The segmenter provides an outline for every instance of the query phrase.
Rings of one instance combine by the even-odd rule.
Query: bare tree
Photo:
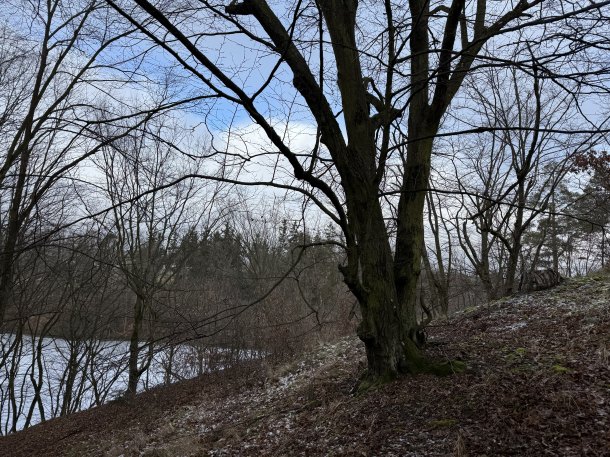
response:
[[[109,355],[103,340],[112,335],[113,325],[116,321],[116,300],[124,293],[113,279],[113,273],[106,262],[100,262],[99,246],[104,244],[91,233],[81,234],[63,232],[40,246],[23,253],[15,264],[13,288],[15,295],[11,318],[5,321],[0,340],[3,352],[0,361],[0,416],[2,420],[1,433],[13,432],[49,418],[67,414],[102,402],[118,378],[121,371],[102,369]]]
[[[447,316],[449,309],[449,298],[451,281],[453,266],[453,257],[452,234],[446,215],[443,214],[442,204],[440,196],[431,190],[426,197],[427,206],[428,226],[432,234],[433,245],[432,248],[428,247],[422,251],[422,260],[424,265],[425,277],[429,286],[433,292],[435,308],[438,308],[443,315]],[[430,262],[430,257],[429,250],[434,256],[434,261]],[[438,312],[433,308],[432,312]]]
[[[346,263],[341,269],[345,282],[359,302],[362,318],[357,333],[366,346],[369,382],[391,378],[400,372],[451,371],[451,366],[442,367],[424,360],[414,340],[418,330],[416,294],[422,254],[424,206],[433,144],[448,108],[468,75],[484,66],[509,63],[517,53],[507,57],[490,44],[498,43],[521,50],[529,45],[518,31],[539,27],[569,27],[571,33],[533,34],[546,44],[535,49],[537,61],[552,67],[556,79],[563,77],[554,59],[544,54],[550,39],[563,51],[573,42],[587,43],[591,22],[605,28],[608,2],[570,2],[569,9],[556,2],[536,0],[511,3],[450,1],[448,5],[420,0],[365,3],[354,0],[330,1],[296,1],[274,9],[264,0],[231,1],[224,9],[212,2],[181,3],[177,9],[140,0],[121,2],[107,0],[123,17],[164,50],[210,92],[238,106],[272,143],[263,150],[224,148],[225,163],[242,169],[252,160],[275,156],[269,179],[222,176],[245,185],[269,185],[303,193],[339,226],[344,236]],[[308,150],[289,144],[289,128],[284,127],[295,116],[317,128],[314,147]],[[227,52],[248,49],[243,61],[233,68],[214,38],[225,33],[236,38]],[[584,81],[597,70],[569,72],[564,77]],[[534,64],[527,53],[520,53],[517,65],[532,68]],[[386,224],[386,202],[394,208],[391,224]],[[253,65],[265,74],[260,78],[249,77]],[[285,115],[284,123],[274,121],[275,115]],[[149,27],[144,22],[151,18],[156,22]],[[268,62],[270,51],[276,62]],[[586,17],[587,26],[578,21]]]
[[[3,320],[10,299],[14,264],[23,250],[43,240],[46,233],[58,227],[70,212],[65,204],[74,181],[78,177],[77,168],[100,150],[106,139],[99,136],[100,118],[109,121],[116,117],[108,100],[118,100],[118,92],[108,96],[117,83],[124,83],[133,78],[115,65],[117,60],[126,63],[125,57],[109,58],[116,51],[113,47],[119,39],[129,36],[131,29],[118,30],[110,27],[107,7],[104,2],[95,0],[68,2],[63,0],[39,1],[10,0],[2,6],[0,32],[0,89],[2,100],[0,104],[0,196],[2,232],[0,248],[0,324]],[[39,232],[27,229],[34,238],[24,239],[25,230],[35,217],[45,222],[38,224]],[[129,131],[129,127],[114,130],[114,137]],[[127,116],[123,108],[121,116]]]
[[[201,207],[197,216],[192,211],[193,205],[202,204],[201,182],[195,178],[187,179],[168,187],[169,183],[184,175],[197,174],[196,164],[181,162],[181,157],[173,155],[173,150],[160,140],[162,130],[168,127],[162,122],[150,122],[137,132],[114,142],[104,149],[100,165],[105,177],[107,197],[112,207],[109,230],[116,236],[117,265],[133,295],[128,371],[129,375],[127,393],[135,394],[141,376],[148,368],[152,360],[154,344],[160,337],[155,331],[157,321],[168,301],[168,290],[188,258],[189,252],[181,249],[179,243],[182,236],[192,227],[197,226],[205,213]],[[214,195],[206,196],[207,205],[214,201]]]
[[[482,123],[493,128],[493,132],[480,135],[473,143],[461,142],[462,154],[456,159],[456,174],[458,186],[464,198],[463,210],[456,214],[460,244],[482,282],[490,299],[511,294],[517,290],[517,274],[523,260],[523,239],[538,217],[548,209],[557,188],[569,170],[570,157],[585,148],[592,139],[591,135],[569,135],[576,127],[572,125],[575,114],[572,94],[557,90],[549,80],[542,80],[535,66],[532,76],[523,75],[518,69],[495,70],[486,73],[487,79],[469,87],[477,114],[483,118]]]

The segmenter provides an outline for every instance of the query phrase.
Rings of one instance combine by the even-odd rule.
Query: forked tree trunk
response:
[[[351,216],[353,221],[362,221],[357,226],[368,227],[368,230],[362,230],[358,237],[358,259],[357,272],[360,288],[353,290],[359,301],[362,316],[362,320],[358,327],[358,335],[365,345],[368,364],[368,375],[372,378],[384,378],[391,377],[403,370],[409,357],[413,355],[408,349],[414,347],[407,341],[411,325],[398,298],[394,279],[392,255],[378,201],[372,200],[369,207],[363,205],[356,209]]]
[[[454,41],[464,6],[464,1],[454,1],[449,9],[437,70],[430,72],[429,1],[411,0],[409,6],[413,22],[409,40],[411,69],[409,115],[407,157],[399,197],[395,256],[393,256],[380,202],[380,185],[387,170],[390,124],[404,113],[394,107],[392,79],[397,61],[394,22],[391,18],[392,5],[386,3],[390,55],[385,96],[375,97],[367,91],[369,75],[363,75],[356,35],[358,0],[320,0],[316,3],[322,13],[332,45],[346,136],[311,69],[283,24],[264,0],[231,1],[225,11],[231,15],[254,15],[294,74],[294,86],[306,102],[320,129],[320,142],[326,146],[340,177],[348,213],[343,213],[341,200],[326,183],[303,168],[302,164],[256,110],[251,100],[196,49],[188,48],[241,98],[250,115],[265,128],[269,137],[294,167],[294,176],[326,194],[339,213],[338,220],[346,237],[347,265],[342,270],[346,283],[359,301],[363,319],[357,332],[366,345],[370,378],[384,378],[403,371],[416,372],[426,368],[414,340],[418,328],[416,318],[416,289],[419,276],[423,238],[423,210],[430,169],[432,144],[442,116],[485,40],[479,40],[485,32],[485,1],[478,4],[473,43],[469,45],[469,54],[461,57],[452,73]],[[147,3],[143,6],[158,20],[165,21],[157,11]],[[433,98],[429,99],[431,74],[435,74],[436,87]],[[381,129],[385,140],[378,144],[376,134]],[[177,34],[184,46],[192,45]],[[375,106],[376,114],[371,117],[371,106]]]
[[[417,347],[411,339],[418,329],[415,314],[415,290],[419,269],[412,267],[419,263],[421,232],[417,229],[423,226],[423,192],[420,213],[415,215],[415,230],[408,235],[415,240],[414,251],[409,253],[414,257],[397,278],[389,236],[379,198],[379,182],[376,158],[375,126],[370,116],[369,98],[362,73],[355,33],[357,2],[334,2],[322,1],[321,5],[331,38],[338,74],[338,85],[342,95],[344,115],[348,144],[344,146],[342,131],[329,132],[323,140],[327,145],[338,145],[334,148],[328,147],[336,158],[347,207],[347,267],[342,270],[346,283],[359,301],[362,317],[358,330],[358,335],[365,345],[368,364],[368,378],[375,382],[393,377],[400,372],[415,371],[421,364],[421,356]]]
[[[423,207],[425,200],[425,191],[419,191],[427,186],[429,167],[423,166],[413,166],[406,181],[405,189],[412,197],[403,200],[403,205],[399,207],[399,222],[396,252],[393,256],[388,232],[376,191],[372,191],[369,187],[375,185],[373,177],[361,176],[356,180],[344,183],[347,199],[350,224],[356,239],[355,252],[348,252],[348,268],[343,270],[346,282],[359,301],[362,317],[358,330],[358,335],[365,345],[368,365],[368,378],[376,382],[391,378],[400,373],[415,373],[442,369],[437,365],[429,364],[423,357],[416,343],[416,335],[419,328],[417,320],[417,285],[421,267],[421,255],[423,243]],[[425,147],[430,147],[428,151],[420,150],[424,155],[429,154],[431,147],[430,141]]]
[[[359,337],[365,344],[368,366],[366,379],[373,383],[384,382],[402,373],[432,372],[439,374],[450,373],[454,367],[450,364],[432,364],[424,358],[416,343],[416,335],[419,328],[416,313],[416,291],[419,268],[419,261],[413,261],[406,274],[402,273],[400,287],[394,272],[394,261],[386,232],[378,229],[384,228],[384,222],[381,216],[381,210],[377,203],[378,211],[376,217],[370,213],[365,216],[366,208],[362,207],[357,214],[352,214],[352,219],[364,219],[369,225],[368,235],[362,234],[358,244],[359,255],[358,276],[361,287],[351,289],[358,298],[362,316],[357,332]],[[350,285],[349,276],[345,281]],[[413,236],[420,236],[414,231]],[[416,246],[422,244],[417,241]]]

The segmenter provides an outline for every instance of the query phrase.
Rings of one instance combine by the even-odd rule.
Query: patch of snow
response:
[[[513,331],[523,328],[527,326],[527,322],[523,321],[522,321],[511,324],[505,327],[506,330]]]
[[[71,411],[84,410],[118,397],[125,392],[128,381],[128,365],[129,341],[92,341],[81,342],[81,346],[76,349],[67,341],[59,338],[40,338],[24,335],[18,354],[13,358],[0,361],[0,436],[9,432],[15,421],[17,430],[21,430],[25,424],[28,411],[32,407],[31,426],[41,421],[41,411],[34,401],[36,394],[34,381],[43,383],[40,389],[41,406],[46,420],[59,415],[64,397],[72,395]],[[203,371],[210,371],[207,357],[199,355],[196,348],[185,344],[172,348],[158,347],[147,370],[141,376],[138,391],[180,379],[193,378]],[[79,363],[79,369],[71,392],[66,392],[66,371],[71,363]],[[0,356],[16,341],[13,334],[0,334]],[[71,361],[69,355],[76,353],[78,362]],[[246,352],[241,355],[245,358],[253,357],[253,353]],[[221,364],[215,364],[214,369],[219,370],[225,367]],[[286,388],[292,381],[287,378],[284,382]],[[38,345],[40,345],[40,360],[38,360]]]

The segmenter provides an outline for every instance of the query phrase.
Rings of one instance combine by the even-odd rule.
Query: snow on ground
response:
[[[115,402],[101,408],[35,427],[19,434],[0,439],[0,453],[22,457],[34,455],[132,457],[302,455],[364,455],[441,457],[449,455],[590,456],[609,455],[610,427],[610,277],[573,279],[554,289],[503,299],[459,313],[449,319],[437,321],[428,329],[431,343],[424,353],[434,361],[462,360],[467,371],[442,378],[431,375],[408,376],[355,396],[352,391],[365,367],[364,351],[356,336],[321,346],[299,359],[281,366],[271,366],[264,360],[145,393],[129,402]]]
[[[76,349],[69,341],[58,338],[38,338],[26,335],[16,357],[9,357],[4,364],[0,364],[0,435],[8,433],[14,424],[17,430],[23,429],[27,416],[31,415],[30,426],[59,415],[64,399],[68,395],[66,391],[67,370],[70,363],[70,354],[74,354],[77,367],[71,397],[70,412],[84,410],[117,398],[126,391],[128,379],[127,365],[128,361],[129,343],[125,341],[81,341]],[[142,375],[138,388],[139,392],[161,384],[194,377],[208,369],[206,361],[196,347],[188,345],[179,345],[172,348],[158,347],[148,368]],[[10,334],[0,334],[0,347],[3,354],[8,353],[15,336]],[[40,385],[40,403],[35,403],[36,385]],[[35,350],[39,344],[41,351]],[[38,361],[38,351],[42,355]],[[213,369],[223,369],[221,365]],[[253,356],[249,352],[246,357]]]

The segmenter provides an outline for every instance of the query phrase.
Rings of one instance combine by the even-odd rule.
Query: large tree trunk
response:
[[[343,270],[345,281],[359,301],[362,317],[358,330],[358,335],[365,345],[368,363],[368,378],[376,381],[391,378],[400,372],[418,372],[423,360],[419,351],[411,337],[415,335],[417,328],[415,309],[415,294],[423,229],[423,200],[425,192],[418,196],[419,213],[414,213],[415,229],[409,242],[414,241],[415,245],[411,260],[400,281],[396,281],[394,263],[388,232],[379,199],[379,183],[377,175],[375,128],[370,116],[368,95],[363,78],[355,36],[355,26],[357,5],[356,1],[332,2],[322,1],[321,5],[331,38],[338,71],[338,83],[342,97],[348,144],[345,150],[334,152],[349,159],[345,168],[338,163],[342,186],[345,192],[349,225],[348,252],[348,266]]]
[[[334,204],[346,239],[347,265],[342,271],[346,282],[360,303],[363,319],[358,332],[366,347],[370,377],[374,379],[384,378],[403,371],[413,372],[422,371],[425,365],[414,341],[418,328],[416,316],[416,289],[419,276],[423,238],[423,209],[428,182],[433,137],[438,131],[440,120],[473,60],[469,57],[460,59],[460,75],[450,80],[453,45],[464,1],[455,1],[450,9],[440,57],[441,61],[436,77],[437,87],[432,104],[428,100],[430,74],[428,21],[430,17],[429,2],[422,0],[409,1],[414,30],[410,34],[411,93],[409,110],[407,161],[404,172],[398,212],[396,250],[394,259],[380,203],[380,185],[387,171],[388,135],[378,151],[376,131],[389,128],[394,116],[403,115],[393,104],[392,72],[397,64],[393,41],[388,51],[391,55],[388,69],[386,95],[378,98],[368,93],[356,38],[358,0],[320,0],[317,4],[323,14],[331,40],[337,72],[337,81],[342,101],[342,113],[347,139],[336,121],[336,117],[310,68],[279,19],[264,0],[232,1],[225,10],[230,14],[255,16],[294,73],[294,86],[304,98],[320,128],[320,141],[327,147],[341,179],[347,212],[345,216],[335,193],[323,182],[303,169],[299,159],[286,147],[270,127],[266,130],[270,138],[288,159],[295,170],[294,175],[324,192]],[[265,122],[247,99],[244,104],[249,113],[265,127]],[[392,6],[388,3],[386,13],[389,20],[388,31],[392,41],[395,30],[391,14]],[[479,36],[484,15],[484,7],[479,8],[475,34]],[[225,79],[226,84],[238,94],[242,91]],[[377,110],[376,116],[371,116],[370,104]],[[202,62],[207,62],[206,58],[193,50]],[[475,55],[482,44],[472,46]],[[213,65],[206,63],[207,67],[217,70]]]
[[[358,327],[358,335],[365,345],[368,364],[368,379],[377,382],[390,379],[400,373],[434,372],[440,374],[451,372],[452,364],[438,365],[428,363],[422,355],[416,343],[419,327],[417,319],[417,285],[421,267],[421,258],[423,243],[423,209],[425,193],[429,172],[429,165],[418,163],[409,168],[405,182],[405,191],[411,197],[401,200],[402,204],[399,208],[399,215],[396,254],[393,256],[381,206],[375,192],[371,192],[369,186],[375,185],[374,177],[362,176],[344,186],[347,195],[349,221],[357,242],[348,255],[348,267],[343,270],[346,282],[359,301],[363,320]],[[432,142],[424,142],[421,154],[430,154]],[[353,167],[363,171],[364,167]]]
[[[367,357],[369,377],[377,379],[388,379],[407,369],[420,359],[417,349],[409,340],[409,336],[416,322],[408,319],[409,313],[405,313],[403,304],[399,302],[394,279],[392,254],[379,202],[368,195],[368,204],[354,205],[350,218],[357,234],[358,246],[357,265],[353,266],[357,277],[349,276],[345,280],[359,300],[363,320],[358,327],[358,335],[365,345]],[[363,200],[367,198],[364,189],[362,193]]]

